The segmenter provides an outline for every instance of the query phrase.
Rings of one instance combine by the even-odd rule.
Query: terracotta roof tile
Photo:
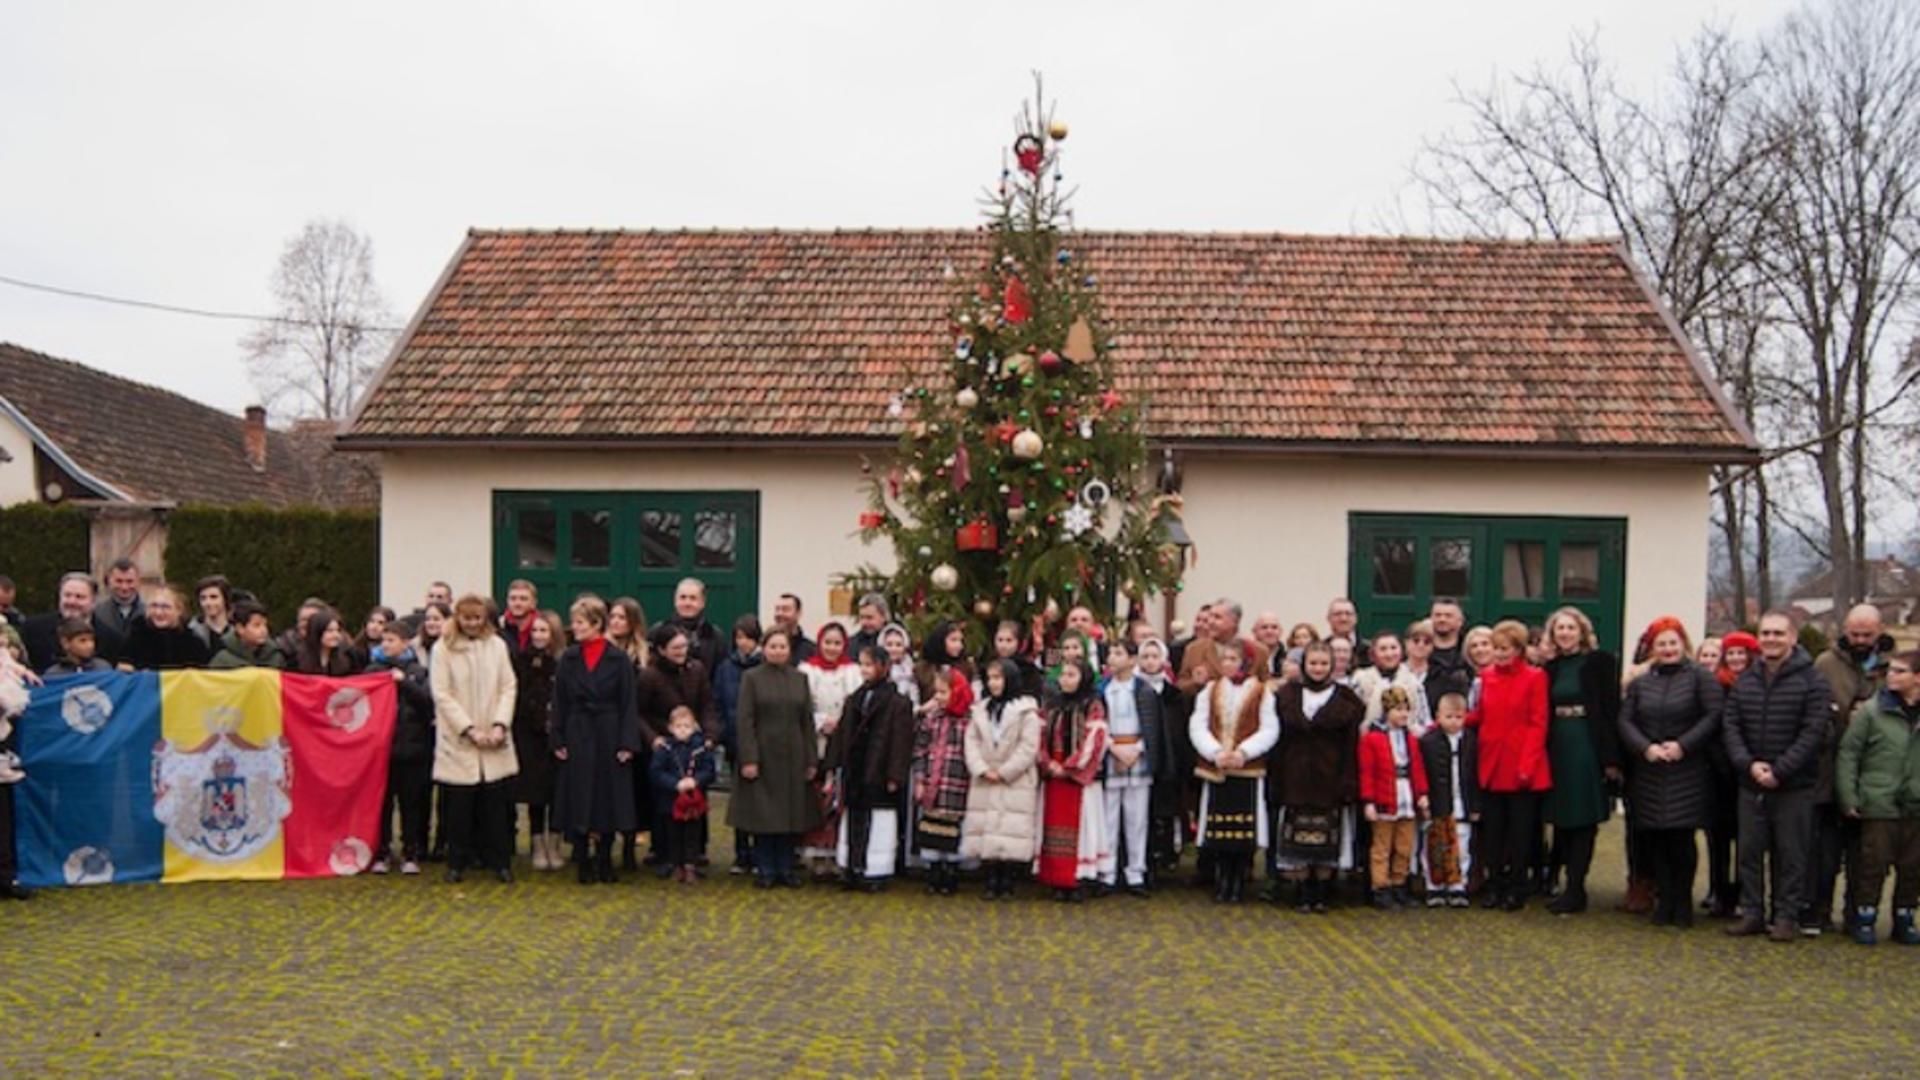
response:
[[[378,507],[378,465],[371,455],[344,453],[333,447],[333,424],[297,423],[293,431],[268,431],[266,469],[256,472],[245,455],[244,420],[166,390],[117,377],[84,365],[0,342],[0,394],[80,468],[138,501],[232,505],[256,501],[277,506]]]
[[[1731,420],[1613,243],[1529,243],[1267,235],[1098,232],[1071,234],[1067,244],[1096,272],[1115,340],[1121,391],[1147,397],[1150,434],[1179,442],[1495,445],[1745,455],[1752,442]],[[947,265],[968,269],[984,256],[985,236],[972,231],[475,232],[471,235],[350,428],[348,444],[444,440],[887,439],[898,431],[884,407],[912,370],[931,373],[949,348]]]

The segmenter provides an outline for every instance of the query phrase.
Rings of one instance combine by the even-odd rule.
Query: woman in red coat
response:
[[[1524,875],[1542,796],[1552,785],[1546,749],[1548,729],[1548,685],[1545,673],[1525,660],[1529,632],[1524,624],[1509,619],[1493,628],[1493,663],[1482,670],[1480,699],[1467,722],[1479,731],[1479,781],[1485,798],[1479,832],[1489,876],[1483,905],[1516,912],[1525,905]]]

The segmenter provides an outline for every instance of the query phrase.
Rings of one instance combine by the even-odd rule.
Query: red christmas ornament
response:
[[[1017,275],[1010,277],[1004,290],[1002,318],[1009,324],[1017,325],[1026,321],[1031,315],[1031,301],[1029,293],[1022,280]]]
[[[1047,350],[1040,354],[1038,361],[1039,367],[1042,372],[1051,375],[1057,374],[1064,364],[1058,354],[1052,350]]]
[[[1043,144],[1039,138],[1031,134],[1023,134],[1018,137],[1013,145],[1016,161],[1020,169],[1032,176],[1037,177],[1043,164],[1044,156]]]
[[[1000,545],[996,526],[988,519],[982,518],[956,529],[956,548],[960,551],[996,551]]]
[[[885,515],[876,511],[869,511],[859,514],[859,525],[861,529],[879,529],[885,524]]]
[[[1019,432],[1019,426],[1010,420],[1004,420],[993,428],[994,435],[1002,444],[1010,444]]]
[[[1116,391],[1110,388],[1100,395],[1100,403],[1103,410],[1110,412],[1119,408],[1122,403],[1122,396]]]
[[[1052,417],[1058,415],[1059,411],[1058,406],[1052,405],[1048,405],[1043,408],[1043,416]]]

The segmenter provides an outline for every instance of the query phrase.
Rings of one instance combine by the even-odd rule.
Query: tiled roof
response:
[[[267,431],[266,469],[257,472],[247,459],[244,442],[245,420],[173,393],[8,343],[0,343],[0,395],[81,470],[136,501],[234,505],[253,501],[279,506],[377,507],[379,496],[377,465],[368,455],[339,452],[331,445],[332,430]]]
[[[1149,434],[1183,444],[1398,446],[1675,453],[1738,459],[1753,449],[1617,246],[1608,242],[1533,243],[1268,235],[1091,232],[1070,234],[1068,245],[1095,271],[1115,338],[1121,392],[1147,396]],[[985,235],[976,231],[760,231],[473,231],[350,426],[345,444],[386,446],[439,441],[832,440],[891,438],[897,430],[884,405],[905,385],[904,364],[929,373],[950,351],[948,264],[966,270],[984,256]]]

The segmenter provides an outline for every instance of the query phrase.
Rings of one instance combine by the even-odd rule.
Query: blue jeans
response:
[[[752,849],[756,873],[760,879],[781,879],[791,876],[794,872],[797,834],[788,833],[774,834],[754,833]]]

